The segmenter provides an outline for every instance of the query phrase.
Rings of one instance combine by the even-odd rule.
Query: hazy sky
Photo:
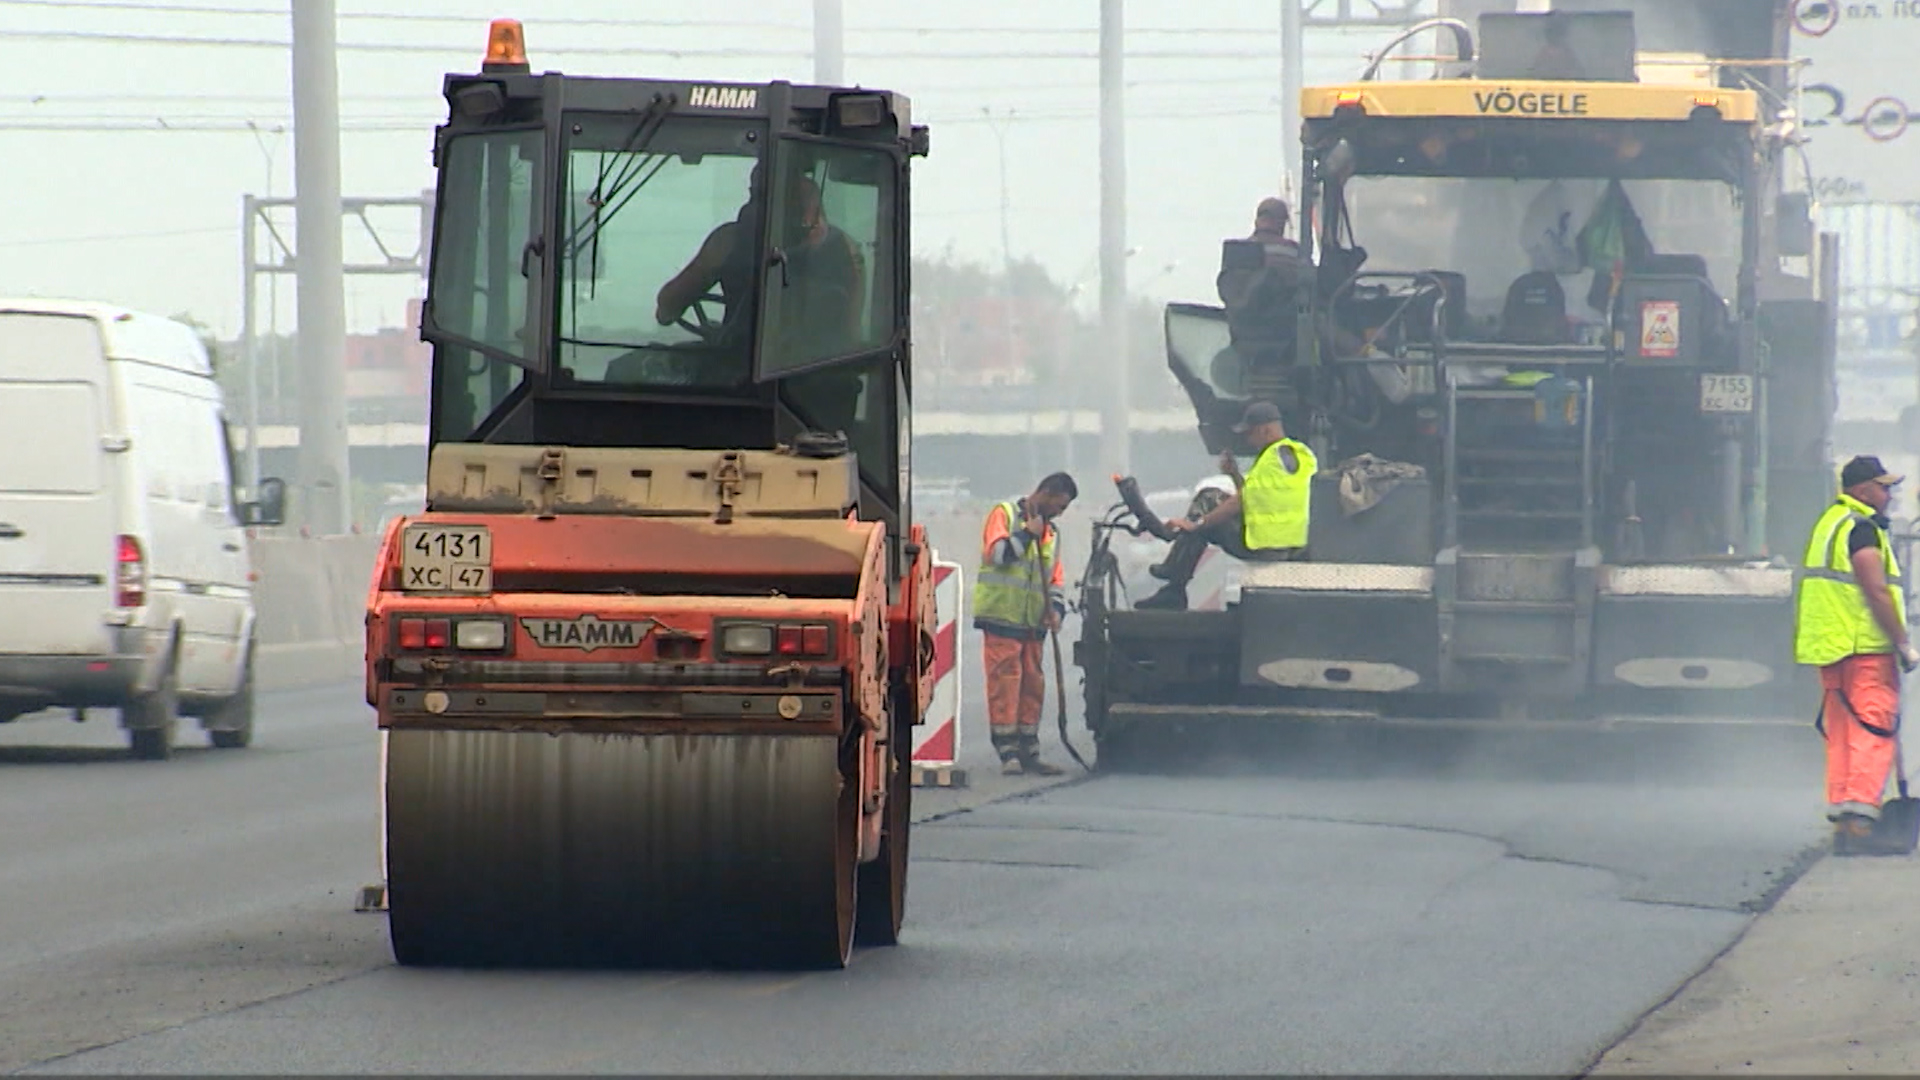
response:
[[[293,174],[287,8],[267,0],[0,0],[0,39],[10,60],[0,72],[0,184],[7,212],[0,226],[0,293],[98,297],[166,313],[189,311],[228,334],[239,327],[242,195],[290,195]],[[999,257],[999,129],[1005,133],[1014,254],[1032,254],[1095,297],[1098,232],[1097,2],[1042,5],[1025,0],[845,0],[847,79],[906,92],[932,133],[933,156],[917,164],[914,236],[920,251]],[[431,184],[431,127],[442,118],[441,75],[476,67],[492,16],[522,18],[535,70],[750,80],[811,79],[811,0],[710,0],[686,5],[640,5],[614,0],[549,0],[517,10],[475,0],[431,0],[419,7],[338,0],[344,194],[410,197]],[[1254,203],[1277,185],[1282,162],[1278,101],[1278,4],[1265,0],[1131,0],[1128,139],[1130,283],[1151,295],[1209,299],[1219,238],[1246,231]],[[401,323],[416,281],[360,277],[348,279],[348,325],[357,330]],[[1308,40],[1309,79],[1351,78],[1383,35],[1319,33]],[[418,232],[406,217],[389,220],[382,234],[410,253]],[[280,287],[281,328],[293,322],[291,277]],[[349,227],[348,260],[374,256]],[[1050,59],[997,59],[1009,52],[1047,53]]]

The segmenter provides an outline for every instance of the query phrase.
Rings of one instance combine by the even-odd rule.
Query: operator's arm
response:
[[[1181,532],[1204,530],[1216,525],[1229,518],[1238,511],[1241,505],[1241,496],[1237,493],[1226,497],[1212,510],[1197,521],[1190,521],[1186,519],[1173,519],[1166,522],[1168,527]]]
[[[1908,643],[1907,628],[1901,624],[1895,609],[1889,584],[1886,578],[1884,562],[1878,546],[1875,542],[1872,546],[1859,547],[1851,552],[1850,559],[1858,586],[1862,591],[1877,624],[1898,651],[1904,651]],[[1856,526],[1856,531],[1873,529],[1873,525],[1863,522]]]
[[[847,301],[845,332],[847,343],[861,343],[861,329],[862,313],[866,296],[866,271],[865,262],[858,245],[852,237],[843,230],[835,230],[839,241],[845,245],[851,269],[850,289]]]
[[[691,262],[662,287],[657,298],[656,321],[662,325],[669,325],[682,315],[686,308],[707,292],[719,279],[720,269],[731,252],[736,229],[735,223],[729,222],[714,228]]]

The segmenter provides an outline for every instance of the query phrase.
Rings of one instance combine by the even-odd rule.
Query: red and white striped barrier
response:
[[[956,563],[940,561],[936,554],[933,573],[937,627],[935,637],[935,684],[925,723],[915,727],[911,759],[914,786],[937,787],[966,786],[965,772],[957,768],[960,732],[961,700],[960,668],[962,636],[959,632],[964,599],[962,567]]]

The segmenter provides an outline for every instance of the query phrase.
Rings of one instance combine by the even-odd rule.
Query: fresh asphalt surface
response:
[[[983,739],[968,731],[972,789],[918,793],[908,939],[901,948],[861,952],[848,971],[795,976],[685,972],[467,972],[395,968],[381,916],[352,912],[353,891],[376,875],[373,726],[355,685],[265,695],[254,748],[213,752],[190,725],[172,762],[126,761],[109,713],[84,725],[34,718],[0,729],[0,811],[8,822],[0,876],[0,1072],[589,1072],[678,1073],[1413,1072],[1574,1074],[1729,944],[1821,839],[1818,740],[1808,728],[1669,727],[1503,735],[1391,730],[1304,735],[1262,763],[1218,762],[1175,776],[1116,776],[1027,793],[989,771]]]

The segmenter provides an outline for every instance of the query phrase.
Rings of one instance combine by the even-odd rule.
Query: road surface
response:
[[[908,944],[859,954],[848,971],[807,975],[421,971],[392,966],[381,917],[351,911],[354,890],[375,874],[372,722],[354,686],[265,695],[258,745],[241,753],[192,749],[163,764],[125,761],[111,721],[30,720],[0,730],[0,811],[10,823],[0,885],[0,1070],[37,1073],[402,1071],[712,1073],[1578,1072],[1728,945],[1821,840],[1818,742],[1809,730],[1694,727],[1579,734],[1330,733],[1299,739],[1263,766],[1216,762],[1189,775],[1101,778],[956,809],[1033,785],[977,769],[973,791],[918,793]]]

